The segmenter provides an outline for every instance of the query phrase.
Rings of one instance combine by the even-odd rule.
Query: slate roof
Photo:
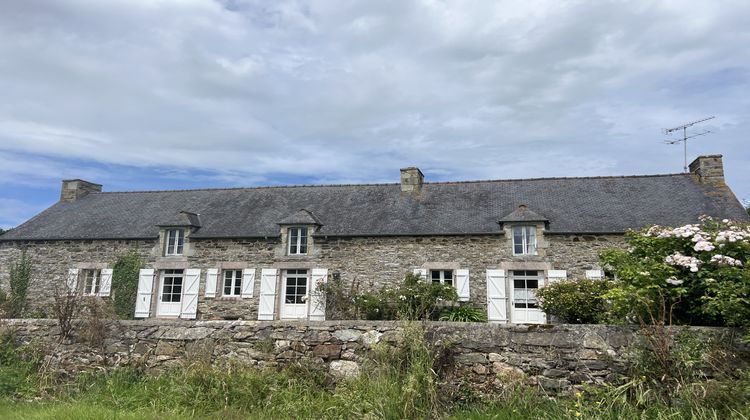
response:
[[[200,215],[202,226],[192,234],[191,238],[246,237],[275,237],[279,235],[279,222],[303,208],[313,212],[322,226],[316,234],[347,236],[487,234],[500,233],[499,220],[524,204],[548,218],[550,233],[615,233],[652,224],[677,225],[696,222],[699,215],[707,214],[715,217],[748,220],[747,214],[729,189],[700,184],[687,174],[645,176],[527,179],[437,183],[425,183],[418,197],[401,194],[399,184],[307,186],[94,193],[70,203],[58,202],[29,221],[1,236],[0,240],[156,238],[158,234],[158,224],[181,211],[189,211]]]
[[[200,215],[193,213],[184,211],[180,211],[175,214],[167,215],[166,218],[158,222],[157,226],[169,227],[172,226],[176,227],[180,226],[195,227],[201,227],[202,225],[200,221]]]
[[[283,225],[321,225],[320,221],[317,219],[313,213],[305,209],[301,209],[283,219],[276,224]]]
[[[547,222],[550,220],[548,218],[544,217],[529,209],[527,205],[523,204],[509,214],[503,217],[499,221],[500,223],[523,222]]]

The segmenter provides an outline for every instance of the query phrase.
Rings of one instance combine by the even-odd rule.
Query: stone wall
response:
[[[539,241],[545,245],[543,255],[523,257],[513,256],[508,238],[502,235],[461,236],[314,238],[309,256],[285,256],[283,243],[279,237],[263,239],[189,239],[189,253],[181,257],[161,257],[160,240],[111,240],[0,242],[0,287],[7,289],[10,264],[20,256],[23,247],[34,262],[34,284],[30,290],[32,307],[44,310],[50,305],[55,283],[63,284],[69,268],[112,267],[118,255],[135,248],[144,258],[147,268],[200,268],[202,272],[198,309],[199,319],[256,319],[260,284],[257,279],[262,268],[327,268],[330,275],[338,273],[344,282],[356,282],[361,289],[378,288],[383,285],[400,281],[406,273],[418,268],[468,269],[470,273],[470,300],[482,308],[486,305],[485,270],[494,268],[513,269],[568,269],[568,277],[582,277],[585,269],[597,268],[599,252],[606,248],[624,246],[623,235],[545,235]],[[204,298],[206,271],[210,268],[256,268],[255,297],[248,299],[222,297]]]
[[[106,329],[106,339],[97,348],[81,343],[75,336],[67,343],[60,343],[59,330],[54,320],[7,320],[0,327],[14,329],[18,343],[35,345],[46,353],[49,364],[53,369],[69,373],[128,365],[144,366],[149,369],[158,370],[198,361],[220,364],[229,361],[262,367],[277,367],[297,361],[324,364],[333,377],[355,375],[371,354],[372,347],[379,343],[398,347],[404,323],[383,321],[267,322],[253,321],[181,321],[157,320],[108,322]],[[508,381],[520,381],[552,391],[568,390],[583,384],[601,384],[613,380],[627,368],[624,356],[636,338],[635,328],[626,326],[580,325],[539,326],[430,322],[424,324],[428,340],[447,349],[447,381],[471,383],[481,389],[501,387]],[[706,341],[722,341],[744,353],[745,364],[747,354],[734,331],[727,329],[690,327],[683,330],[699,336]]]

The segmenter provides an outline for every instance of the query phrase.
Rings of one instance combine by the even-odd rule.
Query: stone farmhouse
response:
[[[398,184],[296,186],[166,191],[102,192],[102,186],[79,179],[63,181],[60,201],[20,226],[0,236],[0,286],[8,289],[9,265],[25,250],[34,262],[36,274],[30,293],[32,307],[49,309],[55,284],[63,284],[91,295],[109,296],[115,258],[124,252],[135,248],[148,264],[140,273],[135,316],[195,319],[325,319],[325,304],[314,291],[318,284],[333,278],[365,288],[401,281],[407,271],[421,274],[426,280],[455,286],[460,299],[486,308],[490,322],[545,323],[546,316],[536,305],[535,291],[546,284],[565,278],[603,278],[597,255],[604,248],[623,246],[625,231],[653,224],[676,225],[696,222],[701,214],[747,221],[747,214],[724,181],[722,155],[700,156],[690,164],[690,173],[658,175],[523,179],[458,182],[426,182],[419,168],[402,168]]]

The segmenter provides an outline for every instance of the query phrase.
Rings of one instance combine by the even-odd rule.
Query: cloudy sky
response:
[[[746,1],[427,1],[286,1],[26,0],[1,2],[0,9],[0,227],[15,226],[57,201],[61,178],[81,178],[100,183],[109,191],[312,183],[397,182],[399,167],[418,165],[429,180],[449,180],[668,173],[682,172],[682,147],[665,145],[661,129],[714,115],[718,118],[694,129],[713,132],[689,141],[689,160],[699,154],[723,153],[728,182],[740,198],[750,199],[750,24],[750,2]]]

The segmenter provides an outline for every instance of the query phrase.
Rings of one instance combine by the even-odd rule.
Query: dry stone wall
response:
[[[14,329],[18,343],[37,346],[45,351],[49,366],[61,372],[69,373],[134,365],[157,371],[198,361],[218,364],[231,362],[262,367],[278,367],[300,361],[324,365],[333,377],[346,377],[358,374],[370,356],[374,345],[399,346],[405,324],[386,321],[297,322],[259,321],[179,321],[157,320],[135,321],[112,321],[107,324],[105,338],[101,345],[94,347],[84,344],[75,336],[66,343],[60,343],[58,323],[51,320],[7,320],[0,328]],[[583,325],[540,326],[430,322],[424,323],[427,339],[435,345],[446,349],[448,372],[445,380],[457,383],[470,383],[480,389],[501,388],[510,381],[519,381],[555,392],[569,390],[583,384],[600,384],[612,381],[627,368],[625,355],[636,338],[635,328],[625,326]],[[724,340],[738,348],[742,346],[731,329],[689,327],[688,333]]]
[[[486,299],[485,269],[519,267],[530,264],[529,269],[542,265],[550,269],[568,269],[568,277],[582,277],[585,270],[597,267],[599,251],[624,245],[622,235],[545,235],[543,255],[530,257],[513,257],[508,239],[501,235],[468,235],[461,236],[314,238],[309,256],[285,256],[281,238],[239,239],[190,239],[189,252],[185,257],[171,258],[162,257],[158,240],[103,240],[0,242],[0,287],[7,289],[10,264],[21,255],[21,249],[26,249],[34,264],[33,284],[30,293],[30,307],[49,313],[55,284],[63,284],[69,268],[112,267],[118,256],[131,249],[136,249],[146,261],[146,268],[197,268],[202,270],[199,295],[198,317],[202,319],[256,319],[260,286],[258,279],[261,268],[327,268],[330,276],[337,273],[345,283],[356,282],[360,289],[371,289],[400,281],[404,274],[418,267],[469,269],[471,302],[484,308]],[[206,271],[210,268],[256,268],[256,280],[253,298],[222,297],[220,292],[216,298],[204,298]]]

